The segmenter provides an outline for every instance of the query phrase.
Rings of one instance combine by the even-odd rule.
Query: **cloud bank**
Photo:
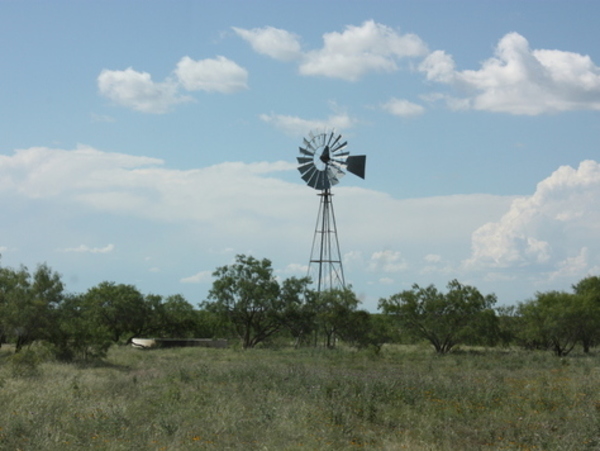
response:
[[[540,182],[532,195],[518,198],[477,194],[398,200],[384,193],[355,187],[340,187],[336,192],[336,212],[348,282],[383,286],[393,289],[415,282],[442,284],[455,277],[477,285],[484,282],[495,283],[534,281],[541,287],[554,283],[573,283],[600,268],[600,164],[588,159],[575,168],[564,166]],[[295,171],[295,165],[287,162],[226,163],[188,170],[170,169],[159,159],[103,151],[81,145],[73,150],[39,147],[17,150],[11,155],[0,155],[0,200],[5,211],[33,204],[31,224],[44,224],[44,217],[36,218],[35,213],[43,205],[48,212],[57,209],[84,222],[87,215],[98,213],[110,223],[122,218],[139,222],[138,228],[163,236],[169,229],[178,230],[176,240],[191,243],[179,248],[165,244],[167,261],[175,259],[200,237],[214,249],[232,248],[230,253],[246,253],[278,259],[287,274],[291,268],[304,269],[317,207],[316,199],[308,193],[304,185],[285,182],[276,175],[281,172]],[[64,247],[64,239],[54,244],[54,249],[65,255],[108,254],[132,242],[131,230],[123,229],[123,236],[112,236],[110,245],[98,247],[86,245]],[[202,268],[176,277],[180,284],[209,283],[209,273],[217,266],[207,261]],[[102,225],[91,225],[85,236],[98,242]],[[65,238],[71,236],[69,230],[61,230]],[[8,250],[8,243],[0,243],[0,248]]]

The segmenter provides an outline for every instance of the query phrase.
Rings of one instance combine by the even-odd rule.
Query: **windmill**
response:
[[[333,131],[309,132],[308,137],[303,139],[303,146],[299,147],[300,155],[297,159],[299,164],[298,169],[307,185],[319,191],[320,201],[309,265],[309,276],[313,271],[315,266],[317,271],[317,292],[327,289],[344,288],[345,283],[332,198],[331,187],[339,183],[340,179],[348,172],[364,179],[366,155],[351,156],[346,149],[348,143],[342,140],[342,135]]]

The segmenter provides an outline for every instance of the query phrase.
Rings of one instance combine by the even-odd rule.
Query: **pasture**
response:
[[[189,348],[143,351],[125,347],[113,347],[104,361],[84,365],[70,364],[47,360],[43,348],[34,347],[14,356],[3,347],[0,352],[0,450],[63,450],[83,448],[105,450],[349,450],[579,450],[600,448],[600,356],[575,355],[562,359],[540,352],[485,350],[458,351],[444,356],[435,355],[427,346],[387,346],[379,353],[346,349],[253,349],[249,350]]]

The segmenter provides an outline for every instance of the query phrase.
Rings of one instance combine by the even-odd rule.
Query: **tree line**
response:
[[[359,309],[360,301],[350,287],[318,293],[312,289],[310,279],[293,277],[283,280],[276,279],[270,260],[238,254],[234,263],[215,269],[213,284],[206,300],[195,307],[179,294],[166,297],[152,294],[144,295],[133,285],[102,282],[83,293],[74,294],[66,292],[61,276],[44,263],[31,272],[24,266],[17,269],[0,266],[0,345],[11,342],[17,351],[34,342],[42,342],[49,347],[56,357],[65,360],[99,358],[114,344],[129,344],[134,337],[188,338],[194,337],[239,339],[243,349],[276,343],[288,343],[294,346],[321,346],[332,348],[341,342],[354,347],[371,347],[377,351],[386,343],[405,343],[428,342],[440,354],[448,353],[458,345],[517,346],[527,349],[549,350],[558,356],[565,356],[578,345],[587,353],[600,342],[600,276],[583,278],[568,291],[537,292],[533,298],[508,307],[494,307],[498,300],[494,294],[483,295],[477,288],[453,280],[448,283],[445,292],[432,285],[423,287],[419,285],[379,300],[379,314]]]

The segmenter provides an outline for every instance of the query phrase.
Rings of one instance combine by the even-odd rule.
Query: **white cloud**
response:
[[[420,65],[418,70],[425,72],[428,80],[444,83],[451,83],[456,79],[455,64],[451,56],[440,50],[436,50],[427,56],[427,57]]]
[[[248,88],[247,84],[248,74],[246,70],[234,62],[222,56],[212,59],[194,60],[185,55],[178,63],[173,73],[174,77],[169,77],[163,82],[159,83],[153,81],[149,73],[136,71],[131,67],[125,70],[102,70],[97,80],[100,94],[108,98],[117,104],[141,112],[159,114],[169,112],[172,106],[180,103],[193,101],[192,97],[180,95],[180,88],[190,91],[200,91],[226,93],[234,93]],[[109,121],[113,118],[106,116],[92,115],[92,121]]]
[[[58,198],[76,202],[101,211],[171,222],[184,220],[209,221],[217,217],[222,220],[231,219],[229,226],[237,231],[255,224],[259,216],[268,215],[275,217],[285,216],[294,206],[283,206],[272,201],[283,201],[290,193],[284,194],[282,186],[288,188],[281,180],[267,177],[270,173],[295,170],[296,165],[285,161],[252,163],[230,162],[198,169],[183,171],[160,168],[163,162],[157,159],[105,152],[82,146],[73,151],[45,148],[34,148],[15,151],[13,156],[0,155],[0,194],[12,195],[17,194],[30,198]],[[232,220],[238,213],[238,207],[247,212],[246,220]],[[239,199],[239,203],[232,203],[230,199]],[[272,200],[264,205],[266,197]],[[198,196],[199,191],[205,195]]]
[[[63,194],[80,196],[90,191],[97,191],[111,185],[118,185],[127,186],[127,170],[133,168],[161,165],[163,160],[146,157],[140,157],[117,153],[109,153],[100,151],[87,146],[80,145],[72,151],[42,147],[16,150],[13,156],[0,155],[0,191],[13,191],[31,198],[42,198],[55,196]]]
[[[574,267],[582,275],[586,266],[585,255],[599,250],[597,240],[600,229],[600,164],[589,160],[581,162],[577,169],[567,166],[561,167],[550,176],[538,184],[535,193],[531,196],[515,199],[509,209],[499,221],[485,224],[474,232],[472,238],[472,255],[465,263],[465,267],[471,269],[489,269],[534,267],[543,268],[555,268],[558,273],[570,272]],[[572,257],[574,251],[580,255],[576,258]],[[585,248],[586,254],[579,252]]]
[[[427,52],[426,44],[415,34],[400,34],[391,28],[370,20],[365,22],[360,26],[347,26],[344,32],[331,32],[323,35],[324,46],[318,50],[307,52],[299,68],[301,75],[317,75],[354,81],[359,79],[368,72],[389,72],[398,70],[397,62],[400,58],[421,56]]]
[[[336,217],[348,280],[355,281],[369,273],[377,280],[402,272],[404,281],[443,284],[453,275],[498,285],[503,279],[521,283],[529,277],[550,281],[576,280],[600,266],[600,163],[585,161],[576,168],[562,167],[540,183],[533,195],[520,198],[475,194],[399,200],[384,193],[357,187],[343,186],[335,191]],[[250,253],[284,262],[283,271],[301,271],[303,266],[285,265],[309,256],[319,200],[301,183],[289,183],[278,177],[278,171],[295,171],[296,165],[288,162],[227,163],[187,170],[169,169],[158,159],[99,151],[84,145],[72,150],[36,148],[18,150],[11,155],[0,155],[0,197],[5,207],[26,205],[31,198],[37,209],[66,212],[80,224],[89,216],[96,222],[99,213],[114,224],[122,219],[127,226],[149,231],[146,240],[169,229],[178,247],[198,246],[198,236],[202,237],[205,254],[213,255],[207,265],[218,266],[233,253]],[[114,245],[94,247],[86,244],[61,250],[72,253],[107,253],[115,250]],[[173,244],[165,241],[163,252],[159,243],[153,244],[156,255],[173,259]],[[52,245],[54,249],[76,232],[66,227]],[[182,280],[170,269],[162,268],[159,276]],[[202,273],[183,278],[185,282],[202,281]],[[89,233],[96,233],[99,241],[104,232],[90,224]],[[224,256],[210,250],[230,248]],[[28,223],[44,222],[33,215]]]
[[[549,274],[549,280],[552,280],[560,278],[567,278],[567,280],[576,280],[581,278],[585,275],[589,268],[588,265],[588,260],[589,252],[587,247],[582,247],[577,256],[568,257],[562,261],[558,262],[556,266],[557,269]]]
[[[358,26],[348,25],[343,32],[332,32],[323,34],[323,48],[302,52],[299,37],[288,31],[271,27],[257,28],[249,30],[237,28],[233,28],[238,35],[249,43],[255,51],[281,61],[298,61],[300,74],[308,76],[322,76],[352,81],[356,81],[369,72],[392,72],[398,70],[398,63],[402,58],[422,56],[427,53],[427,47],[419,37],[413,34],[402,34],[387,26],[369,20]]]
[[[191,276],[182,278],[180,280],[181,283],[203,283],[211,280],[212,276],[212,271],[201,271]]]
[[[265,122],[271,124],[277,128],[292,136],[302,136],[307,134],[310,130],[329,129],[335,129],[339,131],[350,129],[355,125],[357,121],[345,113],[333,115],[323,120],[315,120],[305,119],[295,116],[271,114],[261,114],[260,119]]]
[[[442,257],[440,255],[436,254],[427,254],[424,258],[425,261],[429,263],[438,263],[442,261]]]
[[[300,58],[302,54],[301,47],[298,36],[285,30],[267,26],[268,27],[250,29],[250,30],[232,27],[236,34],[248,42],[257,53],[263,54],[278,60],[285,61],[290,61]]]
[[[149,73],[136,71],[130,67],[125,70],[102,70],[97,80],[100,94],[108,98],[117,104],[126,107],[145,113],[166,113],[174,104],[190,101],[190,98],[179,96],[177,84],[169,80],[162,83],[153,82]]]
[[[379,251],[372,254],[369,264],[369,270],[375,272],[395,273],[408,269],[408,264],[399,251],[386,250],[384,251]]]
[[[419,274],[424,275],[439,275],[443,274],[450,278],[450,274],[457,274],[461,268],[453,262],[444,260],[441,255],[437,254],[428,254],[423,258],[425,265],[419,269]]]
[[[464,95],[459,98],[444,96],[452,108],[463,108],[528,115],[583,109],[600,110],[600,68],[594,64],[589,56],[558,50],[532,50],[527,40],[519,34],[514,32],[506,35],[499,41],[495,51],[495,56],[484,61],[479,70],[471,70],[457,71],[452,57],[440,50],[431,53],[418,68],[425,73],[428,80],[451,85]]]
[[[276,270],[277,273],[286,274],[293,274],[297,276],[304,277],[308,273],[309,267],[305,264],[291,263],[281,270]]]
[[[421,115],[425,112],[425,108],[423,106],[407,101],[409,100],[393,98],[381,106],[383,110],[393,115],[404,117],[413,117]]]
[[[196,91],[200,90],[209,92],[232,93],[240,91],[248,88],[247,84],[248,74],[247,70],[243,68],[234,62],[220,55],[215,59],[206,59],[197,61],[185,56],[178,63],[174,72],[180,82],[185,89],[189,91]]]
[[[59,249],[60,252],[69,253],[91,253],[95,254],[97,253],[104,254],[112,252],[116,247],[112,244],[108,244],[107,246],[99,248],[97,247],[91,247],[82,244],[81,246],[71,248]]]

